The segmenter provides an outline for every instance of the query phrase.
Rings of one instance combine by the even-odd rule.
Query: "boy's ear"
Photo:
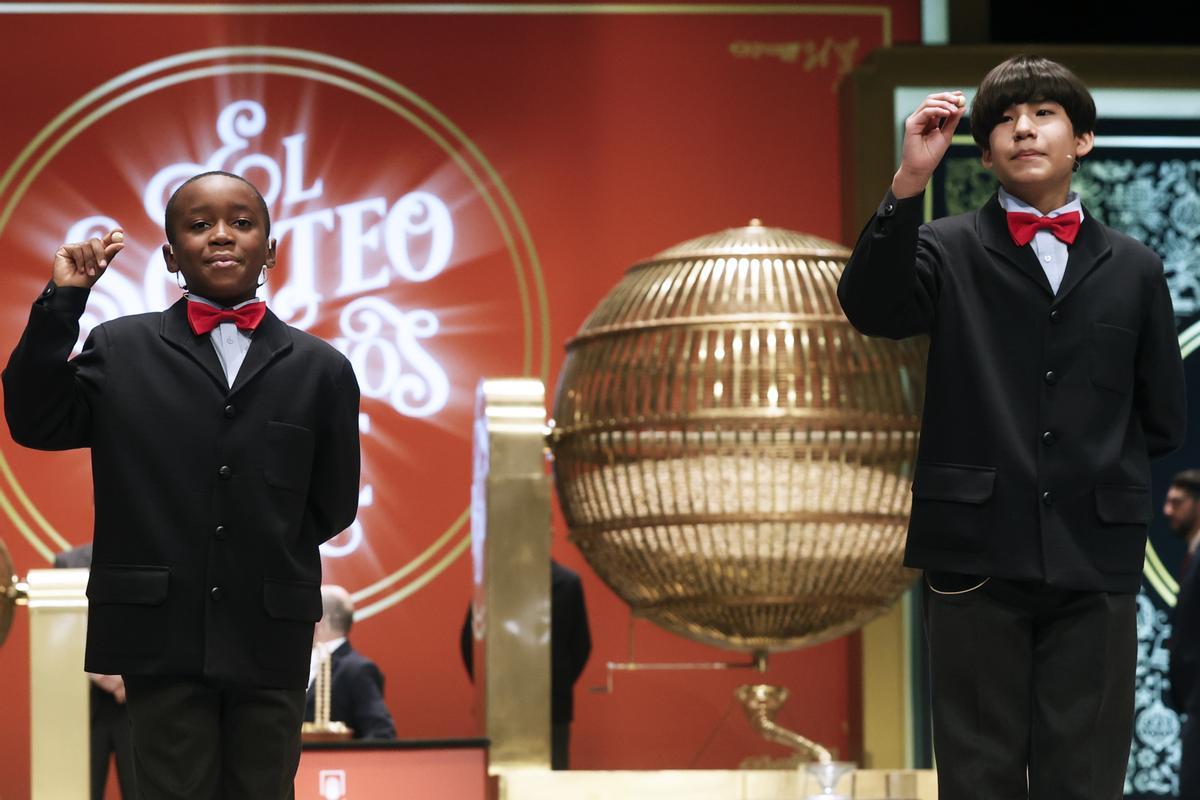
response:
[[[1076,136],[1076,141],[1075,156],[1076,160],[1082,158],[1090,153],[1094,146],[1094,132],[1088,132],[1083,134]]]
[[[266,254],[266,262],[264,266],[268,268],[274,268],[276,261],[276,252],[277,240],[273,238],[269,240],[269,242]]]
[[[993,163],[990,148],[981,148],[980,160],[983,167],[990,170],[993,166]]]
[[[167,268],[170,273],[177,273],[179,269],[174,255],[173,248],[170,244],[164,244],[162,247],[162,254]]]

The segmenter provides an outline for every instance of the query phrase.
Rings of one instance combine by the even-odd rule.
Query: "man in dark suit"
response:
[[[89,735],[91,791],[91,800],[103,800],[108,777],[110,755],[115,761],[121,795],[131,800],[136,794],[129,718],[125,706],[125,687],[121,675],[103,675],[87,673],[91,684],[89,704],[90,724]],[[57,554],[54,561],[54,568],[90,569],[92,557],[92,544],[88,543]]]
[[[125,245],[122,232],[58,248],[50,282],[33,306],[28,324],[3,374],[5,413],[14,441],[45,450],[91,448],[95,514],[85,670],[124,676],[139,794],[145,799],[282,798],[293,796],[312,631],[321,611],[319,545],[352,523],[357,509],[359,462],[357,381],[347,359],[318,338],[285,325],[255,295],[276,258],[266,206],[257,190],[239,176],[209,172],[185,182],[167,203],[164,255],[169,271],[185,279],[190,294],[163,312],[121,317],[94,328],[76,359],[69,360],[90,288]],[[63,500],[79,501],[66,485]]]
[[[1136,661],[1136,603],[1150,513],[1150,458],[1175,450],[1183,440],[1185,413],[1183,372],[1169,291],[1160,259],[1144,245],[1099,223],[1070,189],[1073,167],[1092,150],[1096,107],[1085,85],[1065,67],[1045,59],[1020,55],[1000,64],[983,79],[971,110],[971,132],[1002,188],[978,211],[922,224],[922,194],[966,109],[962,92],[934,92],[905,122],[902,162],[883,203],[863,231],[840,282],[838,295],[849,321],[863,333],[900,338],[923,334],[930,336],[927,384],[905,564],[925,570],[926,628],[930,651],[933,723],[941,800],[1004,798],[1111,800],[1121,797],[1133,725],[1133,690]]]
[[[1173,707],[1184,716],[1179,781],[1181,800],[1200,800],[1200,681],[1200,589],[1197,585],[1198,575],[1196,552],[1200,547],[1200,470],[1191,469],[1176,473],[1168,490],[1163,509],[1169,528],[1185,542],[1186,549],[1179,581],[1180,587],[1172,619],[1172,636],[1168,646],[1170,651],[1169,673],[1170,687],[1169,699]]]
[[[354,605],[349,593],[342,586],[322,585],[323,616],[316,627],[310,671],[310,680],[306,700],[305,719],[312,722],[315,711],[315,682],[321,659],[328,653],[331,663],[330,720],[345,723],[354,733],[354,739],[395,739],[395,725],[383,699],[384,678],[375,663],[353,649],[348,638],[353,623]]]
[[[573,688],[581,675],[591,652],[591,638],[581,581],[578,574],[552,560],[551,591],[551,753],[552,769],[565,770],[569,768],[570,728],[573,718]],[[460,636],[461,657],[469,675],[473,678],[473,657],[472,610],[469,604]]]

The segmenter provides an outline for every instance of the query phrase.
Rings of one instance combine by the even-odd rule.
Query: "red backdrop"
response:
[[[242,7],[256,13],[55,13],[50,3],[30,14],[0,2],[0,68],[9,113],[0,136],[0,351],[11,351],[59,241],[116,223],[132,243],[93,293],[84,327],[117,315],[161,308],[178,296],[160,261],[162,201],[181,177],[209,167],[243,172],[268,195],[282,256],[266,290],[278,314],[338,344],[354,361],[363,389],[364,476],[359,526],[337,537],[325,558],[326,578],[355,592],[362,615],[352,638],[387,674],[386,696],[402,738],[474,735],[471,691],[457,654],[458,632],[470,593],[467,512],[473,391],[479,377],[527,374],[555,381],[566,341],[627,266],[681,240],[760,217],[765,223],[845,240],[839,225],[836,81],[875,47],[919,39],[919,1],[890,0],[867,5],[744,6],[423,6],[409,14],[349,4],[336,13],[271,13],[272,6]],[[578,690],[572,764],[580,768],[733,767],[747,755],[782,752],[754,737],[732,703],[732,688],[754,676],[744,672],[617,675],[612,695],[586,691],[605,682],[604,662],[629,658],[629,612],[588,570],[555,518],[554,555],[583,574],[594,639],[593,657]],[[47,565],[50,553],[90,538],[90,464],[83,452],[52,454],[22,450],[6,438],[0,444],[0,530],[20,573]],[[854,642],[842,641],[773,658],[766,679],[794,690],[781,721],[853,757],[857,744]],[[28,794],[28,621],[21,616],[0,656],[1,798]],[[640,622],[634,627],[637,660],[711,660],[734,656],[686,642]]]

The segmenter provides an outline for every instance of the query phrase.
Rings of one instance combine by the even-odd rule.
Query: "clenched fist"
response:
[[[55,254],[52,271],[52,280],[59,287],[77,287],[90,289],[102,275],[112,260],[124,247],[124,233],[119,230],[112,230],[102,238],[93,238],[86,242],[66,244],[59,247]]]

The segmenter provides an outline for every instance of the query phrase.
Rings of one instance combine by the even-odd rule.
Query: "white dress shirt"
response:
[[[1029,245],[1033,249],[1054,293],[1056,294],[1064,276],[1069,254],[1069,246],[1057,238],[1048,229],[1038,229]],[[1007,192],[1001,187],[999,191],[999,201],[1006,212],[1023,212],[1041,216],[1055,217],[1061,214],[1074,211],[1079,213],[1080,223],[1084,217],[1082,206],[1078,193],[1072,191],[1068,195],[1066,204],[1046,215]]]
[[[315,682],[320,661],[320,655],[321,651],[315,644],[311,651],[310,660],[310,668],[308,685],[311,688]],[[333,653],[347,640],[344,636],[324,643],[324,652],[327,652],[331,658]]]

